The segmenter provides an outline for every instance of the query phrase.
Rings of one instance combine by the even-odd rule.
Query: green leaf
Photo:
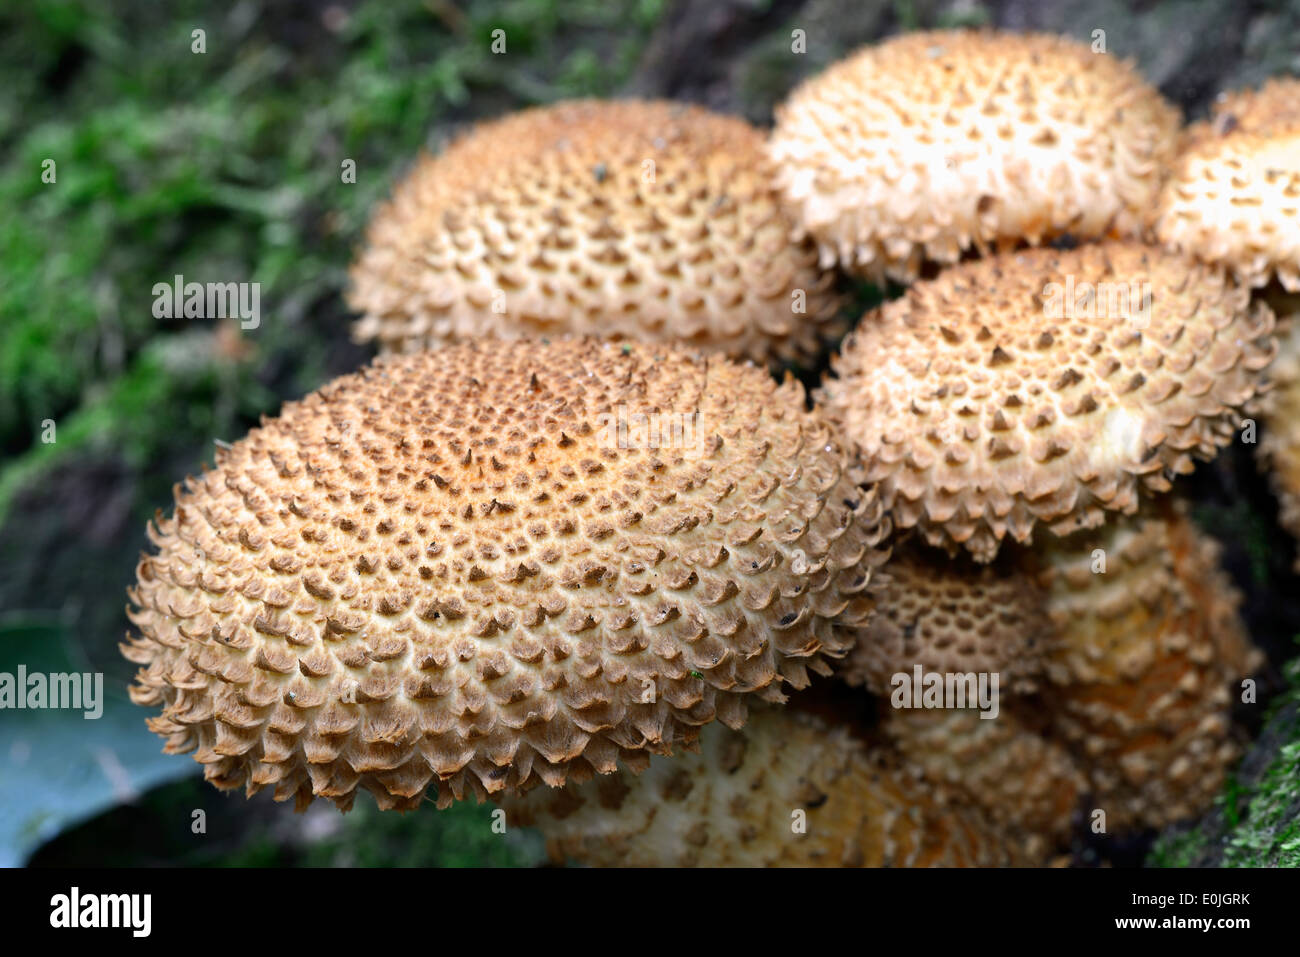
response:
[[[162,741],[145,727],[146,710],[131,704],[118,676],[103,675],[101,716],[87,719],[84,710],[0,710],[0,740],[5,744],[0,753],[0,867],[18,866],[40,844],[68,826],[119,803],[132,800],[147,789],[168,780],[195,773],[196,765],[188,757],[161,754]],[[29,674],[86,672],[86,664],[77,660],[63,625],[53,620],[21,619],[0,624],[0,672],[16,676],[21,664]]]

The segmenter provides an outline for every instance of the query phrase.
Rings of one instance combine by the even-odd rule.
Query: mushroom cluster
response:
[[[1300,408],[1300,231],[1300,78],[1277,78],[1257,90],[1231,92],[1217,99],[1210,119],[1189,127],[1178,163],[1161,196],[1155,227],[1161,242],[1231,270],[1278,314],[1279,357],[1270,374],[1275,387],[1263,410],[1264,427],[1258,449],[1281,505],[1281,521],[1293,536],[1300,537],[1300,428],[1295,415]]]
[[[174,512],[156,517],[130,593],[133,633],[122,650],[139,668],[131,693],[170,752],[192,754],[214,786],[349,809],[361,789],[391,810],[490,798],[513,824],[540,826],[556,859],[604,865],[1010,866],[1058,862],[1082,831],[1158,828],[1205,808],[1239,752],[1231,711],[1241,682],[1260,667],[1214,543],[1191,522],[1176,481],[1266,417],[1264,454],[1300,533],[1300,294],[1300,80],[1221,97],[1209,121],[1191,126],[1131,66],[1059,36],[947,31],[905,35],[862,50],[792,92],[769,136],[737,119],[672,102],[565,102],[485,123],[418,165],[375,215],[351,275],[356,337],[379,344],[378,360],[288,405],[175,489]],[[834,356],[843,273],[911,285],[860,320]],[[811,395],[789,375],[779,384],[764,366],[791,362],[828,369]]]
[[[913,285],[862,319],[836,356],[816,399],[854,448],[858,481],[877,488],[900,536],[895,559],[885,568],[881,606],[840,675],[881,697],[881,733],[920,775],[977,807],[1040,861],[1067,847],[1072,829],[1084,821],[1102,831],[1158,827],[1200,811],[1217,793],[1237,752],[1230,716],[1241,683],[1263,663],[1236,615],[1238,595],[1217,567],[1217,549],[1193,526],[1171,491],[1176,478],[1234,441],[1268,405],[1276,317],[1247,267],[1174,240],[1148,212],[1178,187],[1176,153],[1206,139],[1205,132],[1179,133],[1176,123],[1147,124],[1142,203],[1110,216],[1103,230],[1078,213],[1070,225],[1027,228],[1006,210],[1043,209],[1029,176],[1008,195],[988,168],[1035,154],[1010,143],[1061,144],[1062,111],[1050,120],[1036,112],[1037,87],[1020,76],[1027,45],[1039,59],[1061,49],[1058,40],[929,35],[884,43],[808,82],[779,113],[772,151],[785,158],[782,189],[813,235],[848,265]],[[943,699],[932,712],[885,700],[890,688],[914,673],[996,676],[1005,700],[988,712]],[[901,91],[909,77],[894,62],[950,79],[960,92],[945,99],[916,112]],[[961,175],[986,177],[965,189],[989,214],[972,230],[969,209],[935,202],[907,206],[906,196],[929,196]],[[842,175],[873,168],[845,158],[872,149],[889,155],[864,211]],[[1122,176],[1104,189],[1113,204],[1133,195]],[[1003,120],[1001,138],[978,135],[987,116]],[[953,145],[963,129],[981,148],[964,154]],[[1019,124],[998,107],[1019,91]],[[894,110],[906,119],[901,132],[876,116]],[[975,75],[994,85],[967,102]],[[1164,115],[1147,90],[1141,115]],[[843,215],[822,215],[841,197],[849,197]],[[1046,176],[1054,162],[1040,155],[1034,170]],[[1023,248],[1063,235],[1053,248]],[[1284,247],[1283,227],[1264,231]],[[908,232],[926,216],[927,234]]]

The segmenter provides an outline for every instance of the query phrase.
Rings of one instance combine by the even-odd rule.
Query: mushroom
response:
[[[742,120],[674,103],[573,101],[525,111],[477,127],[436,158],[424,158],[372,219],[366,247],[351,270],[350,304],[365,315],[354,328],[358,340],[377,340],[385,351],[411,351],[460,340],[531,335],[595,334],[612,339],[671,341],[759,361],[811,359],[820,355],[840,303],[831,274],[820,269],[812,243],[791,241],[793,224],[779,206],[761,134]]]
[[[1256,93],[1238,91],[1219,102],[1212,120],[1192,127],[1186,138],[1186,147],[1161,195],[1156,215],[1156,235],[1162,243],[1202,260],[1227,266],[1248,286],[1264,287],[1274,275],[1289,292],[1300,292],[1300,79],[1274,81]]]
[[[1212,106],[1211,122],[1194,124],[1188,131],[1194,138],[1201,133],[1211,133],[1222,136],[1237,128],[1251,134],[1300,127],[1300,77],[1274,77],[1265,82],[1260,88],[1221,92]]]
[[[1130,513],[1137,508],[1139,490],[1166,491],[1174,474],[1192,471],[1194,457],[1208,458],[1233,438],[1233,430],[1252,409],[1274,351],[1272,314],[1262,303],[1250,308],[1249,293],[1220,270],[1139,243],[1113,242],[1067,250],[1028,250],[957,265],[868,315],[846,341],[818,395],[822,408],[858,449],[862,481],[876,484],[898,528],[915,528],[925,541],[954,553],[964,546],[980,562],[991,561],[1004,537],[1025,543],[1040,522],[1059,534],[1102,523],[1106,513]]]
[[[1269,368],[1269,378],[1274,387],[1265,397],[1262,412],[1263,423],[1257,448],[1259,464],[1268,477],[1270,485],[1279,502],[1279,523],[1294,537],[1300,539],[1300,293],[1287,293],[1274,290],[1266,299],[1278,316],[1279,355]],[[1300,571],[1300,556],[1294,566]]]
[[[887,751],[854,738],[846,728],[791,709],[756,708],[749,723],[739,732],[712,725],[701,732],[699,753],[651,759],[649,770],[635,776],[624,773],[554,791],[541,790],[502,799],[510,822],[542,826],[552,858],[600,866],[987,866],[1026,863],[1019,851],[974,808],[944,805],[893,764]]]
[[[778,386],[762,369],[681,350],[580,341],[496,341],[383,360],[306,396],[217,456],[217,467],[175,489],[176,513],[149,528],[157,553],[141,557],[130,617],[140,632],[122,650],[140,668],[131,698],[163,711],[148,722],[174,752],[191,751],[218,788],[273,789],[278,800],[328,797],[346,810],[359,787],[373,791],[382,807],[413,808],[431,788],[442,806],[462,797],[614,770],[619,760],[635,769],[716,718],[736,728],[745,722],[747,694],[778,702],[847,651],[873,607],[867,588],[889,526],[873,493],[856,488],[844,474],[844,453],[794,381]]]
[[[1165,498],[1134,517],[1115,520],[1102,529],[1043,544],[1037,550],[1048,610],[1058,635],[1046,668],[1053,687],[1041,696],[1054,736],[1069,748],[1087,776],[1095,806],[1106,811],[1108,829],[1159,827],[1203,811],[1218,793],[1238,750],[1230,734],[1232,701],[1243,679],[1262,666],[1262,654],[1252,645],[1237,614],[1240,597],[1218,566],[1218,545],[1197,530],[1178,501]]]
[[[1161,197],[1156,223],[1158,237],[1169,246],[1231,269],[1244,283],[1260,290],[1259,294],[1278,315],[1279,357],[1269,372],[1275,388],[1265,401],[1258,454],[1281,505],[1281,523],[1295,536],[1300,538],[1300,432],[1295,415],[1300,408],[1300,283],[1300,78],[1273,79],[1258,90],[1239,91],[1220,96],[1210,120],[1194,125],[1187,134],[1185,150]]]
[[[1040,34],[941,31],[906,34],[866,48],[802,84],[777,111],[770,147],[783,197],[804,230],[817,240],[822,262],[877,279],[914,280],[924,262],[955,263],[967,249],[1005,248],[1026,242],[1034,245],[1068,234],[1076,238],[1138,238],[1177,148],[1180,115],[1130,65],[1063,37]]]
[[[864,685],[875,694],[889,696],[895,674],[911,675],[918,665],[926,673],[998,673],[1000,689],[1026,693],[1035,690],[1052,632],[1044,615],[1043,596],[1021,569],[1012,564],[976,565],[968,558],[951,559],[931,549],[911,543],[896,550],[878,578],[878,607],[855,647],[836,669],[836,674],[851,685]]]
[[[973,804],[997,827],[1022,844],[1025,858],[1040,863],[1068,843],[1077,804],[1086,790],[1083,777],[1068,751],[1025,720],[1017,710],[1005,706],[991,719],[974,709],[907,710],[886,708],[882,731],[900,751],[907,766],[916,770],[925,780],[945,790],[938,797],[963,806]]]

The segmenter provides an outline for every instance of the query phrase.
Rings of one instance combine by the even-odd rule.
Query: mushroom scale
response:
[[[953,560],[922,546],[911,544],[897,548],[878,578],[878,608],[855,647],[835,671],[849,685],[864,685],[875,694],[890,695],[893,676],[901,672],[910,675],[918,664],[925,672],[998,673],[1001,690],[1027,692],[1034,690],[1044,661],[1051,632],[1046,620],[1041,595],[1032,580],[1013,565],[979,566],[966,559]]]
[[[1300,335],[1295,326],[1300,311],[1300,78],[1274,78],[1258,89],[1236,91],[1222,95],[1215,104],[1212,118],[1189,129],[1180,163],[1163,194],[1157,218],[1157,233],[1166,244],[1230,269],[1249,285],[1262,288],[1259,294],[1278,315],[1279,357],[1269,371],[1274,388],[1265,401],[1258,455],[1281,504],[1280,521],[1293,535],[1300,536],[1300,435],[1295,425],[1300,403]]]
[[[1020,840],[1027,859],[1041,862],[1068,843],[1076,807],[1085,790],[1084,779],[1073,759],[1058,742],[1047,739],[1004,701],[996,716],[986,718],[976,709],[895,709],[886,707],[881,731],[895,744],[907,767],[915,769],[925,780],[941,787],[948,802],[972,803],[1013,840]]]
[[[832,274],[819,268],[813,244],[791,240],[794,225],[780,207],[760,133],[742,120],[675,102],[575,101],[521,112],[478,127],[435,158],[424,158],[373,218],[364,249],[351,270],[350,304],[365,315],[354,328],[358,340],[378,340],[384,351],[413,351],[457,340],[593,334],[612,339],[671,341],[758,361],[811,359],[823,354],[823,338],[833,338],[839,301]]]
[[[1108,828],[1157,827],[1200,813],[1213,801],[1239,751],[1231,735],[1231,705],[1241,681],[1263,665],[1262,653],[1252,645],[1237,614],[1240,597],[1218,565],[1219,547],[1193,525],[1178,502],[1165,500],[1137,515],[1037,549],[1043,584],[1048,590],[1048,609],[1059,638],[1047,669],[1054,686],[1040,696],[1054,737],[1069,748],[1087,776],[1095,806],[1106,811]]]
[[[795,218],[819,243],[822,261],[877,279],[914,280],[924,262],[955,263],[966,250],[1048,241],[1065,233],[1078,238],[1139,237],[1177,149],[1180,114],[1128,64],[1063,37],[1040,34],[942,31],[910,33],[867,48],[804,83],[779,108],[769,150],[778,167],[780,189]]]
[[[122,651],[140,666],[132,700],[163,709],[150,723],[172,752],[191,751],[217,787],[273,788],[278,800],[328,797],[346,810],[359,786],[373,791],[382,807],[413,808],[432,787],[439,802],[614,769],[619,760],[635,768],[715,719],[742,725],[748,693],[776,701],[848,649],[874,605],[867,589],[889,527],[876,498],[846,478],[843,451],[793,380],[779,386],[760,368],[680,350],[579,341],[498,341],[382,360],[291,404],[217,457],[216,468],[177,487],[175,513],[149,529],[157,553],[141,556],[129,615],[140,632]],[[652,433],[636,427],[640,416],[697,416],[695,440],[651,443]],[[615,421],[626,414],[635,427],[624,435]]]
[[[738,732],[712,725],[701,732],[699,753],[652,759],[649,769],[635,776],[624,773],[556,791],[539,790],[502,800],[511,823],[541,826],[552,858],[599,866],[681,867],[686,866],[995,866],[1027,863],[1018,850],[975,809],[942,804],[893,763],[886,749],[873,749],[841,727],[790,709],[756,708],[749,724]]]
[[[862,481],[876,484],[899,529],[916,528],[928,543],[955,553],[963,546],[980,562],[991,561],[1005,537],[1027,542],[1040,521],[1059,534],[1101,524],[1107,512],[1133,512],[1140,490],[1165,491],[1173,474],[1192,471],[1194,458],[1209,458],[1231,440],[1243,414],[1253,410],[1274,350],[1272,312],[1219,270],[1139,243],[1113,242],[1067,250],[1027,250],[954,266],[865,317],[832,363],[835,375],[818,390],[821,406],[858,448]]]
[[[1182,156],[1158,206],[1156,230],[1162,243],[1208,262],[1227,264],[1249,286],[1264,286],[1274,274],[1288,291],[1300,292],[1300,122],[1288,130],[1274,133],[1253,133],[1237,131],[1221,137],[1206,135]]]
[[[1258,88],[1229,91],[1220,94],[1212,106],[1212,119],[1208,122],[1193,124],[1187,132],[1193,140],[1205,132],[1222,137],[1238,129],[1250,133],[1263,133],[1286,130],[1300,126],[1300,77],[1273,77]]]
[[[1257,90],[1240,90],[1222,95],[1215,104],[1211,120],[1190,126],[1184,137],[1183,151],[1163,190],[1155,216],[1155,233],[1166,246],[1230,268],[1246,285],[1264,287],[1274,275],[1289,292],[1300,292],[1300,78],[1277,78]]]

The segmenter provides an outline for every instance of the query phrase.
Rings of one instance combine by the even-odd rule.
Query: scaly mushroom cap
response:
[[[863,319],[833,364],[837,376],[819,390],[824,409],[859,447],[864,482],[879,482],[882,498],[900,528],[916,527],[928,542],[954,552],[963,545],[980,561],[991,560],[1004,536],[1027,542],[1036,523],[1045,522],[1059,534],[1097,525],[1108,511],[1133,512],[1141,489],[1164,491],[1172,474],[1192,471],[1193,457],[1208,458],[1231,440],[1243,410],[1250,410],[1273,352],[1273,314],[1218,270],[1138,243],[1106,243],[1068,251],[1032,250],[955,266]]]
[[[917,770],[925,779],[948,790],[950,803],[975,804],[998,828],[1023,841],[1027,857],[1045,863],[1050,852],[1067,844],[1077,803],[1085,790],[1083,777],[1070,755],[1058,744],[1025,724],[1004,699],[996,717],[984,718],[977,709],[895,709],[886,707],[882,731],[893,741],[908,766]]]
[[[781,210],[759,132],[741,120],[678,103],[577,101],[522,112],[479,127],[436,158],[425,158],[372,219],[366,248],[352,269],[351,306],[365,314],[354,330],[358,340],[378,340],[385,351],[413,351],[457,340],[530,335],[596,334],[608,338],[678,342],[755,360],[810,358],[818,354],[838,305],[831,274],[820,270],[812,243],[792,241],[793,224]]]
[[[1300,79],[1271,81],[1258,91],[1239,91],[1225,96],[1215,108],[1213,120],[1192,126],[1185,138],[1185,148],[1163,190],[1156,213],[1156,233],[1161,242],[1203,260],[1228,266],[1246,285],[1265,286],[1275,274],[1287,291],[1300,292]]]
[[[927,672],[964,673],[998,673],[1001,690],[1032,691],[1041,670],[1050,633],[1044,614],[1041,595],[1032,581],[1017,569],[1008,565],[979,566],[966,559],[953,560],[920,545],[898,549],[880,575],[877,611],[849,656],[835,670],[850,685],[864,685],[875,694],[890,695],[893,676],[902,672],[910,677],[918,664]]]
[[[1218,545],[1198,531],[1175,502],[1163,501],[1136,517],[1118,520],[1099,530],[1038,548],[1050,614],[1059,638],[1047,671],[1058,685],[1041,697],[1056,735],[1071,751],[1088,777],[1095,806],[1106,811],[1110,830],[1135,826],[1159,827],[1200,812],[1212,802],[1239,751],[1230,735],[1232,699],[1240,690],[1240,682],[1262,665],[1262,654],[1252,645],[1236,612],[1240,597],[1218,566]]]
[[[737,732],[714,726],[701,731],[699,753],[652,759],[648,770],[636,776],[622,773],[555,792],[539,790],[503,799],[510,822],[541,827],[553,858],[600,866],[988,866],[1021,862],[1017,851],[976,810],[940,805],[880,753],[850,736],[846,729],[789,709],[756,709],[747,727]]]
[[[141,558],[131,617],[141,633],[123,651],[141,666],[132,699],[164,710],[149,723],[175,753],[192,749],[217,787],[274,788],[278,799],[328,797],[347,808],[358,786],[374,791],[382,807],[412,808],[431,786],[444,806],[454,798],[615,769],[618,757],[636,767],[716,718],[739,727],[749,692],[774,701],[848,649],[873,606],[865,585],[886,555],[875,547],[888,529],[877,500],[843,476],[843,453],[793,381],[778,387],[762,369],[674,349],[596,343],[515,341],[467,345],[380,362],[323,387],[218,455],[217,467],[177,489],[175,518],[159,519],[151,537],[159,553]]]
[[[1236,130],[1251,133],[1266,133],[1272,131],[1283,131],[1300,126],[1300,77],[1275,77],[1264,83],[1260,88],[1228,91],[1219,94],[1212,106],[1211,120],[1190,125],[1186,131],[1186,146],[1190,146],[1206,134],[1218,137],[1225,136]]]
[[[779,169],[779,186],[796,219],[819,243],[823,262],[879,279],[914,280],[923,261],[955,263],[966,249],[1045,241],[1067,233],[1080,238],[1138,236],[1177,148],[1179,113],[1129,65],[1065,38],[1039,34],[925,32],[903,35],[864,50],[801,85],[778,110],[769,150]]]

